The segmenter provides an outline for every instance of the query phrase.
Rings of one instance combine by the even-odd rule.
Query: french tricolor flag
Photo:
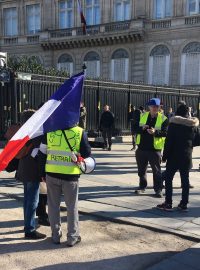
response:
[[[78,74],[73,76],[62,85],[40,109],[33,114],[28,120],[17,132],[11,139],[3,150],[0,155],[0,171],[5,169],[9,163],[29,140],[42,135],[49,132],[59,130],[65,129],[75,126],[79,121],[80,107],[80,103],[82,95],[83,84],[84,80],[84,72]]]

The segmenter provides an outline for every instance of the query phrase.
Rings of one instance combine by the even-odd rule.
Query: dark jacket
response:
[[[35,149],[39,148],[42,138],[43,137],[38,137],[34,139],[29,141],[28,143],[32,143],[33,145],[33,147],[26,156],[20,159],[19,162],[17,174],[17,179],[19,179],[19,181],[26,182],[31,182],[33,181],[40,182],[40,177],[38,167],[38,160],[37,158],[32,156],[33,149]]]
[[[114,126],[114,114],[110,111],[106,111],[102,113],[100,121],[100,129],[111,128],[115,127]]]
[[[194,141],[196,141],[196,146],[200,145],[200,141],[199,120],[196,118],[184,118],[180,116],[175,116],[170,119],[170,124],[168,130],[166,141],[163,154],[163,161],[168,161],[168,165],[175,166],[178,168],[184,168],[188,170],[192,167],[192,153],[193,149]]]
[[[86,158],[90,156],[91,154],[91,148],[88,141],[87,135],[84,131],[83,133],[80,144],[80,151],[81,157]],[[40,178],[45,176],[46,175],[45,168],[47,156],[45,152],[39,151],[38,155],[39,165],[39,170]],[[77,179],[81,176],[79,175],[70,175],[54,173],[46,173],[49,175],[53,177],[69,181],[77,181]],[[42,143],[43,147],[46,146],[47,148],[47,137],[46,134],[43,138]]]
[[[131,131],[133,135],[134,132],[136,127],[140,120],[140,115],[141,113],[139,109],[135,109],[134,111],[129,112],[128,117],[128,122],[129,120],[131,127]]]
[[[80,110],[79,126],[80,127],[84,129],[86,129],[86,120],[87,112],[85,107],[81,107]]]
[[[140,118],[138,122],[135,126],[134,129],[135,134],[141,134],[141,138],[140,145],[138,145],[138,147],[140,150],[147,151],[159,151],[154,148],[154,137],[166,137],[167,135],[168,119],[166,119],[163,123],[161,127],[161,130],[156,130],[154,135],[150,135],[147,131],[148,130],[143,130],[143,128],[139,126]],[[146,123],[147,126],[148,124],[149,128],[154,128],[156,124],[157,118],[158,117],[151,118],[150,112]]]

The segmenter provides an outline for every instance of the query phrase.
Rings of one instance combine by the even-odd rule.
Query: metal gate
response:
[[[129,133],[128,112],[131,104],[137,107],[144,106],[148,100],[153,97],[159,97],[164,105],[165,112],[169,106],[175,110],[179,100],[185,100],[189,106],[193,107],[195,112],[198,117],[200,116],[200,91],[196,90],[182,89],[162,87],[156,87],[145,85],[140,85],[124,83],[107,82],[105,81],[85,80],[83,95],[83,100],[87,109],[87,130],[98,130],[100,118],[104,105],[108,104],[115,115],[115,126],[119,132],[120,135]],[[43,102],[47,101],[50,96],[55,92],[65,79],[46,76],[32,75],[32,80],[29,81],[17,79],[12,77],[9,84],[0,85],[0,139],[2,139],[8,127],[13,123],[17,123],[20,119],[20,112],[27,108],[36,109]]]

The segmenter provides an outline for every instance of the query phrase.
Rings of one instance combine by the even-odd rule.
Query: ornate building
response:
[[[81,70],[84,61],[87,66],[87,76],[94,78],[98,77],[120,81],[128,81],[141,82],[158,85],[166,85],[199,86],[200,80],[200,0],[81,0],[87,23],[87,34],[83,35],[77,4],[77,0],[1,0],[0,5],[0,51],[6,51],[12,55],[35,55],[45,67],[53,66],[59,69],[66,69],[72,74]]]

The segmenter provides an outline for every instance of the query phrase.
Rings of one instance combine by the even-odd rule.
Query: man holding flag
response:
[[[79,74],[75,75],[65,82],[47,102],[37,111],[27,121],[10,140],[0,155],[0,171],[4,170],[8,165],[10,161],[14,158],[27,142],[34,138],[44,135],[47,140],[47,147],[46,172],[50,175],[47,176],[48,196],[50,193],[50,204],[52,207],[50,210],[49,217],[51,225],[53,241],[58,244],[61,234],[58,218],[58,212],[56,217],[53,215],[57,209],[53,201],[51,205],[51,200],[54,196],[52,192],[52,185],[57,185],[58,189],[54,191],[59,195],[62,188],[64,189],[66,202],[69,207],[69,201],[73,203],[70,204],[70,213],[73,218],[68,220],[68,226],[69,230],[68,245],[72,246],[80,241],[78,230],[77,202],[78,198],[78,179],[80,174],[80,170],[75,163],[75,156],[72,161],[73,153],[77,155],[79,153],[83,155],[83,157],[88,157],[91,151],[86,136],[81,129],[77,127],[79,121],[80,107],[84,77],[84,71]],[[44,152],[44,143],[41,147],[41,156],[45,157]],[[62,175],[67,178],[68,182],[62,178]],[[56,204],[60,198],[55,198]]]
[[[62,236],[60,214],[60,202],[62,193],[64,194],[64,198],[67,208],[67,219],[68,225],[67,246],[71,247],[80,242],[81,238],[79,234],[78,202],[79,179],[81,171],[77,163],[77,158],[86,158],[90,156],[91,150],[86,134],[83,129],[75,125],[70,128],[66,128],[65,130],[57,130],[57,131],[48,133],[45,137],[40,147],[39,156],[39,162],[42,179],[47,182],[48,206],[48,211],[50,223],[52,231],[52,239],[55,244],[60,244],[60,239]]]

